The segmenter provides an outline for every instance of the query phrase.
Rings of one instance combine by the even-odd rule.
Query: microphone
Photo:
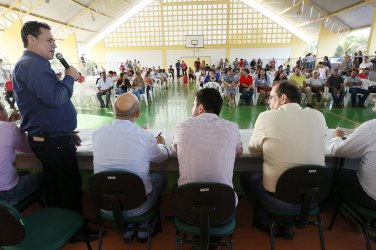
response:
[[[61,53],[56,53],[55,57],[59,60],[66,70],[67,69],[70,67],[68,63],[66,61]]]

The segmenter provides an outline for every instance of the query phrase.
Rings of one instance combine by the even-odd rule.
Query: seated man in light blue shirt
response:
[[[364,104],[368,97],[370,93],[368,89],[364,89],[360,86],[364,85],[359,77],[357,77],[358,71],[355,69],[353,69],[350,76],[346,77],[344,81],[345,85],[349,87],[349,93],[351,93],[351,101],[352,107],[356,107],[356,97],[359,92],[363,96],[359,97],[358,107],[365,108]]]
[[[136,96],[130,92],[119,96],[116,100],[113,108],[116,118],[113,122],[97,130],[93,134],[93,145],[94,173],[105,171],[114,171],[125,170],[133,173],[139,176],[144,183],[147,199],[143,205],[138,208],[122,212],[128,216],[134,216],[142,214],[148,211],[155,203],[164,189],[167,183],[165,175],[161,173],[150,173],[150,162],[160,163],[166,160],[169,155],[169,150],[164,146],[165,142],[162,136],[155,138],[153,134],[133,123],[140,116],[140,105]],[[124,235],[126,241],[129,242],[133,239],[134,231],[128,230]],[[147,238],[146,232],[139,231],[138,234],[139,241],[144,242]],[[147,227],[147,223],[140,224],[141,228]]]

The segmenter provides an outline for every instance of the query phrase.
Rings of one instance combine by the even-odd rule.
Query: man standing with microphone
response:
[[[48,24],[35,21],[31,21],[24,24],[21,31],[21,35],[25,51],[15,66],[13,73],[13,81],[17,104],[22,115],[21,130],[28,132],[28,140],[32,150],[43,165],[43,184],[46,196],[47,205],[66,208],[82,213],[81,194],[81,181],[75,147],[80,145],[80,139],[74,131],[77,125],[77,115],[74,107],[70,100],[73,93],[73,85],[75,80],[79,78],[79,74],[75,68],[66,64],[65,79],[59,80],[52,69],[49,60],[53,59],[56,47],[55,40]]]

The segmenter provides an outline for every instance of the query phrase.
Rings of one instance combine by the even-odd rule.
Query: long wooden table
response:
[[[243,145],[243,155],[236,159],[234,169],[237,172],[262,170],[263,159],[260,157],[251,157],[248,151],[248,143],[252,133],[252,129],[241,129],[240,132]],[[81,130],[79,134],[82,140],[82,145],[78,147],[77,152],[79,163],[79,168],[83,170],[92,170],[93,168],[92,136],[93,130]],[[15,164],[17,168],[21,169],[36,168],[41,168],[41,164],[34,154],[24,153],[18,152],[17,155]],[[178,171],[178,162],[177,158],[171,158],[160,164],[151,163],[151,170],[162,171]],[[340,159],[334,157],[327,152],[325,161],[327,166],[334,168],[338,167],[340,163],[344,164]],[[166,145],[169,148],[171,144],[174,130],[170,130],[165,132],[166,133],[165,137]],[[329,129],[327,135],[327,139],[328,141],[331,137],[333,129]],[[159,134],[162,130],[155,129],[150,131],[155,135]]]

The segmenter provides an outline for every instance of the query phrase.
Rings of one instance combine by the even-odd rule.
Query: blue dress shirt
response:
[[[59,80],[52,69],[49,61],[42,57],[30,51],[25,50],[22,56],[17,63],[13,71],[13,79],[14,91],[16,95],[16,101],[22,116],[21,131],[27,131],[31,135],[44,133],[51,134],[72,132],[77,127],[77,115],[74,106],[70,100],[73,90],[74,79],[70,76],[65,76],[63,80]]]

